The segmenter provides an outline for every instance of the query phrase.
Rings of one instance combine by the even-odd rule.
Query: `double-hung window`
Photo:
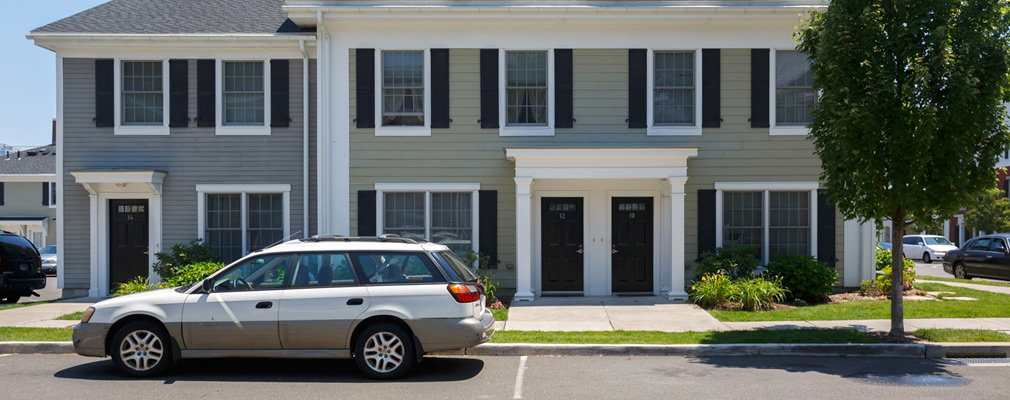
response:
[[[424,53],[420,51],[382,51],[382,126],[423,126],[425,121],[424,114]]]
[[[760,249],[757,254],[764,264],[778,255],[815,255],[813,233],[816,229],[815,201],[816,197],[816,183],[808,184],[812,189],[784,187],[780,188],[760,189],[757,184],[716,184],[719,191],[717,203],[721,208],[717,210],[718,215],[717,220],[721,220],[720,233],[717,239],[717,245],[721,247],[736,245],[755,245]]]
[[[553,81],[551,74],[553,52],[544,50],[530,51],[510,51],[504,51],[502,63],[503,84],[500,121],[502,126],[500,134],[504,136],[553,136],[553,108],[552,99]]]
[[[774,51],[774,66],[773,73],[774,91],[772,92],[774,108],[772,110],[772,134],[806,134],[810,131],[806,128],[812,121],[811,112],[818,96],[813,88],[813,77],[806,54],[796,51]]]
[[[262,185],[258,187],[251,185],[247,190],[229,185],[197,185],[200,213],[200,235],[222,262],[228,263],[237,259],[250,252],[263,248],[283,239],[289,235],[289,195],[290,189],[288,185]]]
[[[700,81],[701,59],[698,50],[656,50],[650,52],[651,66],[648,77],[651,87],[647,112],[649,120],[647,130],[647,135],[699,135],[703,132],[700,125],[701,113],[701,91],[697,88]]]
[[[219,111],[216,115],[216,133],[220,135],[270,135],[270,115],[270,60],[218,60],[217,65],[217,89],[219,94],[216,98],[216,106]]]
[[[167,111],[167,88],[168,84],[167,67],[167,61],[161,60],[119,60],[116,64],[116,79],[115,84],[118,94],[115,98],[115,134],[138,135],[169,135],[169,130],[166,117]]]
[[[406,190],[384,191],[380,197],[380,233],[393,234],[408,238],[427,240],[432,242],[446,245],[456,254],[463,256],[472,251],[476,251],[476,234],[475,207],[477,196],[476,189],[465,191],[464,187],[450,191],[434,190],[420,190],[412,191]]]

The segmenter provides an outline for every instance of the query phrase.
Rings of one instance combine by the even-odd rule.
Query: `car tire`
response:
[[[925,253],[923,253],[922,260],[925,264],[931,264],[932,262],[932,260],[929,253],[927,252]]]
[[[403,376],[413,367],[415,360],[413,341],[411,336],[401,325],[383,322],[370,325],[364,329],[358,337],[355,346],[354,358],[359,368],[364,375],[372,379],[395,379]]]
[[[964,279],[968,280],[972,279],[967,273],[966,267],[962,263],[958,263],[954,265],[954,277],[958,279]]]
[[[7,296],[0,299],[0,304],[12,304],[16,303],[20,300],[21,296],[11,295],[13,296]]]
[[[116,332],[111,343],[109,351],[114,363],[119,371],[126,376],[140,378],[153,377],[161,375],[168,371],[173,364],[173,351],[170,336],[161,325],[150,321],[134,321],[125,325]]]

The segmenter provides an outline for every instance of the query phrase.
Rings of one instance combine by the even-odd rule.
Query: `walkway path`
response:
[[[972,284],[956,282],[940,281],[933,281],[926,278],[920,278],[915,280],[918,282],[928,282],[971,289],[996,293],[1006,294],[1010,295],[1010,287],[995,286],[978,284]]]
[[[83,311],[89,306],[100,299],[86,298],[77,298],[52,303],[40,304],[10,309],[0,310],[0,327],[29,327],[52,328],[71,327],[80,322],[75,320],[56,320],[55,318],[68,314]]]

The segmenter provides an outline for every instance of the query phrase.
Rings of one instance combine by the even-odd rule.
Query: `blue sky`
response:
[[[49,143],[51,136],[51,122],[55,115],[55,55],[50,51],[36,46],[24,36],[33,29],[103,3],[109,0],[37,0],[25,1],[1,0],[0,5],[0,58],[0,112],[0,143],[24,147]]]

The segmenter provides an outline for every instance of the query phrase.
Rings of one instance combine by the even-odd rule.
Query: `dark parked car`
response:
[[[974,277],[979,277],[1001,279],[1010,279],[1010,247],[1008,243],[1010,235],[1004,234],[979,236],[968,241],[958,249],[947,252],[943,261],[943,268],[945,272],[953,274],[957,279],[970,279]]]
[[[46,276],[41,270],[41,259],[38,251],[32,243],[20,235],[8,232],[0,232],[0,303],[16,303],[23,296],[29,296],[34,294],[34,290],[46,288]]]

